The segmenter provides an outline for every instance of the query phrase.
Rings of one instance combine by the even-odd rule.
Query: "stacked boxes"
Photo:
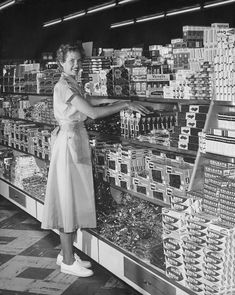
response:
[[[228,292],[234,291],[234,253],[233,249],[234,237],[234,226],[229,225],[222,222],[215,216],[200,212],[201,208],[197,204],[196,208],[187,206],[187,211],[178,211],[166,208],[162,208],[163,238],[163,243],[166,265],[166,275],[185,286],[197,294],[206,294],[210,295],[215,294],[233,294]],[[194,197],[188,195],[183,202],[190,204],[196,204]]]
[[[231,111],[230,112],[222,113],[217,114],[218,120],[218,128],[212,128],[210,129],[208,134],[206,134],[206,152],[215,153],[213,154],[218,154],[230,157],[234,157],[235,155],[234,149],[233,147],[235,143],[235,120],[234,113],[235,112]]]
[[[207,27],[199,26],[183,26],[183,39],[186,44],[186,47],[191,48],[196,48],[203,47],[203,44],[204,32],[206,28]]]
[[[4,68],[3,73],[3,77],[2,75],[0,82],[1,80],[2,90],[2,91],[7,92],[14,92],[14,87],[16,71],[16,66],[14,65],[6,65]]]
[[[192,75],[192,71],[190,70],[178,70],[175,75],[175,80],[171,80],[169,83],[169,86],[164,86],[163,89],[163,96],[164,98],[173,99],[189,99],[193,98],[193,93],[191,87],[188,86],[188,78]]]
[[[61,75],[61,73],[56,69],[49,69],[42,71],[38,72],[36,78],[37,88],[36,92],[42,94],[52,94],[55,84],[58,82]]]
[[[174,65],[174,69],[176,70],[185,69],[189,69],[189,65],[190,51],[188,48],[175,48],[174,50],[173,48]]]
[[[168,160],[164,154],[158,156],[144,149],[138,149],[128,146],[114,145],[108,146],[105,144],[99,144],[95,149],[94,155],[96,166],[96,174],[101,175],[104,180],[115,185],[141,194],[152,199],[159,200],[169,204],[170,202],[170,197],[175,194],[186,194],[189,184],[192,171],[192,165],[183,162],[183,159]]]
[[[130,94],[130,76],[128,71],[129,70],[122,66],[120,67],[115,67],[110,70],[107,74],[107,90],[108,96],[112,96],[116,97],[121,96],[123,97],[131,95]]]
[[[235,48],[235,36],[234,29],[228,29],[230,30],[218,31],[217,36],[218,47],[217,52],[214,63],[215,63],[215,99],[217,100],[234,101],[235,87],[235,60],[234,56]]]
[[[224,222],[234,227],[235,223],[234,213],[235,211],[234,194],[233,190],[235,186],[234,182],[235,168],[235,163],[228,163],[220,161],[209,160],[209,164],[205,166],[204,179],[204,187],[203,210],[206,212],[208,212],[218,216]]]
[[[139,66],[141,67],[134,67],[130,68],[130,95],[133,96],[142,96],[146,97],[147,83],[147,67]]]
[[[156,71],[156,69],[154,66],[148,69],[147,80],[147,91],[146,93],[148,97],[158,97],[162,98],[163,96],[163,90],[164,86],[169,86],[170,82],[170,81],[172,78],[170,74],[165,74],[161,73],[159,74],[155,74],[154,71],[157,72],[162,72],[159,70],[160,71]]]
[[[154,111],[146,116],[140,116],[142,114],[126,110],[128,111],[120,111],[121,127],[121,135],[126,138],[130,138],[137,139],[141,135],[146,135],[144,140],[148,140],[147,135],[153,134],[157,130],[166,130],[173,129],[176,123],[176,112],[165,112],[159,113],[158,111]]]
[[[82,82],[83,84],[90,94],[95,95],[107,95],[107,80],[106,75],[110,68],[110,59],[106,57],[98,56],[93,56],[89,58],[85,58],[82,64]]]
[[[188,85],[192,90],[192,97],[195,99],[206,99],[211,100],[212,98],[213,77],[213,67],[211,63],[207,62],[203,62],[200,67],[200,71],[196,72],[196,73],[191,75],[188,79]]]
[[[108,72],[108,70],[107,70],[101,69],[103,70],[99,70],[95,73],[90,73],[89,76],[89,82],[85,84],[85,89],[88,94],[95,96],[107,96],[107,78],[106,76]]]
[[[50,159],[50,134],[51,128],[45,129],[41,129],[35,124],[29,124],[24,121],[18,121],[2,120],[1,125],[1,143],[22,151],[27,152],[34,155],[38,157],[46,160]]]
[[[213,222],[208,225],[205,251],[204,260],[204,286],[205,294],[211,295],[214,294],[233,294],[234,288],[234,227],[229,226],[220,222]]]
[[[201,132],[204,127],[208,110],[209,110],[209,105],[190,105],[182,104],[181,108],[181,112],[178,113],[178,125],[175,129],[175,133],[172,134],[171,139],[171,146],[176,147],[183,149],[197,151],[199,144],[198,137],[198,133]]]
[[[204,31],[204,36],[203,41],[205,50],[204,51],[204,61],[208,61],[212,63],[214,62],[214,59],[217,53],[218,43],[218,33],[220,32],[224,32],[228,30],[229,30],[229,24],[227,23],[215,23],[211,24],[211,27],[206,28]]]
[[[53,97],[46,97],[42,100],[44,100],[45,106],[42,111],[40,116],[41,120],[41,122],[48,124],[56,125],[57,122],[54,116],[53,103]]]
[[[108,150],[106,154],[105,173],[105,180],[114,184],[130,190],[133,188],[132,182],[132,178],[136,173],[144,170],[144,158],[145,150],[141,149],[135,149],[132,147],[126,146],[128,147],[119,147],[115,150]]]
[[[187,232],[187,224],[190,214],[184,211],[180,211],[174,210],[170,208],[162,208],[162,215],[163,237],[163,248],[165,256],[166,268],[166,275],[181,284],[186,286],[193,268],[194,270],[198,268],[198,263],[197,259],[201,254],[201,249],[189,240]],[[190,198],[187,200],[194,202]],[[195,275],[200,275],[196,271]]]
[[[40,169],[37,165],[34,157],[33,156],[25,155],[23,156],[17,156],[15,159],[14,174],[13,179],[14,177],[14,182],[18,187],[23,189],[23,184],[22,182],[24,178],[30,177],[36,174],[38,174],[40,173]]]

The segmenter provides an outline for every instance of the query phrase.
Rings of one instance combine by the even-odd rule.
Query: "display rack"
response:
[[[75,246],[135,289],[144,295],[178,295],[195,294],[195,293],[167,277],[162,270],[141,259],[118,246],[101,236],[93,230],[78,230],[77,239]],[[43,205],[43,201],[35,198],[27,193],[23,190],[18,188],[8,180],[1,176],[0,179],[0,194],[25,211],[40,221],[42,220]],[[186,157],[196,158],[196,164],[193,171],[193,176],[190,184],[190,188],[194,188],[197,183],[200,184],[200,168],[203,163],[201,154],[192,151],[180,150],[176,148],[171,148],[139,141],[130,139],[126,139],[119,137],[113,137],[120,141],[135,145],[158,150],[168,153],[180,154]],[[210,107],[206,122],[205,129],[209,127],[214,121],[214,117],[221,105],[217,103],[201,100],[191,101],[167,99],[155,99],[141,98],[137,99],[156,107],[159,103],[164,108],[169,109],[178,108],[179,110],[182,104],[210,104]],[[115,189],[125,192],[150,202],[150,199],[140,194],[115,186],[111,185]],[[41,97],[50,96],[30,93],[6,93],[4,94],[23,95],[28,95],[37,97],[37,99]],[[103,139],[108,136],[92,131],[89,133],[93,136],[102,136]],[[170,206],[159,200],[152,202],[161,206]],[[29,121],[29,122],[43,125],[42,122]],[[7,117],[7,119],[20,120],[20,119]]]
[[[208,160],[211,159],[222,161],[231,162],[235,162],[235,158],[225,156],[216,154],[206,153],[206,154],[199,151],[198,152],[196,158],[194,167],[189,188],[189,190],[200,191],[202,187],[202,174],[203,168],[207,163],[208,165]],[[218,126],[217,114],[226,112],[235,110],[235,104],[229,101],[211,101],[208,113],[207,119],[205,123],[204,130],[205,133],[208,133],[209,129],[212,128],[217,128]]]

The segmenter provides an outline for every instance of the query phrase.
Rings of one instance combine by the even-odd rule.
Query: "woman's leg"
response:
[[[64,263],[69,265],[73,264],[74,260],[73,244],[74,240],[74,232],[69,233],[65,233],[61,231],[60,232],[60,237],[61,245],[63,256],[63,261]]]

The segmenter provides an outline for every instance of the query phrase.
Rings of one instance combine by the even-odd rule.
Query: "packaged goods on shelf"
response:
[[[120,111],[121,125],[121,135],[126,138],[130,138],[151,141],[157,143],[157,137],[161,137],[161,136],[167,138],[167,134],[166,129],[172,129],[175,125],[176,117],[176,113],[172,112],[165,112],[159,113],[158,111],[154,111],[148,115],[142,117],[139,113],[128,111]],[[141,137],[142,135],[146,135],[146,138]],[[159,145],[160,143],[161,139],[159,138]],[[149,140],[148,138],[149,135]]]
[[[12,176],[12,170],[11,168],[14,156],[12,150],[8,148],[4,147],[0,147],[0,171],[4,178],[11,180]]]
[[[98,56],[94,56],[89,58],[84,59],[84,60],[82,64],[82,72],[81,79],[83,84],[87,89],[88,93],[90,90],[92,94],[94,92],[96,93],[92,95],[107,95],[102,93],[104,92],[105,90],[107,94],[106,85],[106,75],[110,68],[110,59],[106,57]]]
[[[29,177],[23,178],[22,183],[23,189],[29,194],[33,196],[37,199],[43,201],[44,201],[45,197],[46,187],[47,182],[47,178],[44,176],[39,175],[35,175]]]
[[[234,85],[235,77],[234,67],[235,69],[234,51],[235,49],[234,44],[235,36],[234,29],[233,29],[218,33],[218,45],[217,54],[215,57],[215,89],[216,95],[215,99],[220,100],[226,100],[233,101],[234,99],[235,89]]]
[[[130,72],[130,95],[133,96],[146,96],[147,82],[147,67],[141,66],[139,67],[131,67],[129,68]]]
[[[228,137],[219,136],[210,134],[206,134],[206,152],[222,155],[230,157],[235,157],[234,149],[233,146],[235,143],[235,142],[234,138]]]
[[[14,176],[13,175],[15,185],[20,188],[23,189],[23,184],[22,182],[24,178],[30,177],[35,175],[36,174],[40,174],[40,169],[37,164],[34,157],[29,155],[24,155],[22,156],[17,156],[15,159],[15,163],[13,168],[13,172],[12,172]]]
[[[130,75],[128,71],[129,70],[122,66],[120,67],[115,67],[110,70],[107,74],[107,90],[108,96],[129,96],[130,94]]]
[[[109,70],[100,70],[96,72],[98,73],[93,73],[89,74],[89,79],[90,81],[85,84],[85,91],[91,95],[96,96],[107,96],[107,80],[106,75],[108,71]]]
[[[119,113],[104,118],[93,120],[86,119],[85,123],[87,130],[91,131],[95,131],[100,132],[104,134],[120,135],[121,133],[121,129],[120,125],[121,125],[120,121],[120,117]]]
[[[145,201],[137,199],[126,194],[122,194],[120,202],[117,204],[116,202],[110,194],[100,182],[97,182],[96,186],[97,198],[97,221],[98,225],[96,231],[104,237],[132,253],[145,261],[150,261],[154,264],[158,264],[159,267],[164,269],[164,263],[161,242],[161,228],[157,225],[161,223],[160,207]]]
[[[198,136],[199,132],[201,132],[204,127],[206,121],[208,109],[209,109],[209,105],[189,105],[183,104],[181,107],[181,112],[178,112],[178,125],[174,129],[174,133],[170,135],[171,142],[171,146],[174,146],[182,149],[191,150],[197,151],[199,146],[199,141]]]
[[[59,81],[60,75],[60,71],[59,73],[58,69],[47,69],[37,73],[36,81],[37,85],[37,93],[46,94],[52,94],[55,84]]]
[[[189,65],[190,51],[188,48],[173,48],[174,67],[175,70],[185,69],[189,69]]]
[[[231,271],[233,272],[233,260],[234,253],[231,249],[234,237],[234,228],[219,221],[215,215],[208,215],[201,211],[202,208],[199,206],[197,211],[189,211],[182,213],[166,208],[162,208],[163,215],[162,219],[163,223],[163,231],[165,228],[165,233],[163,237],[163,244],[166,263],[166,275],[197,293],[210,288],[216,292],[210,294],[222,294],[220,290],[226,290],[224,294],[232,288],[233,281]],[[188,192],[188,203],[192,202],[194,198],[201,194],[193,192]],[[180,268],[176,271],[176,265]]]

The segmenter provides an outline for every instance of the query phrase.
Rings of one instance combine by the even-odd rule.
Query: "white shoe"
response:
[[[71,265],[63,264],[65,263],[61,262],[61,272],[64,273],[74,275],[80,277],[88,277],[93,275],[93,271],[89,269],[83,267],[75,260],[73,264]]]
[[[81,260],[79,256],[75,253],[74,254],[75,261],[77,261],[82,267],[86,268],[90,268],[91,266],[91,262],[89,261],[85,261]],[[57,257],[56,264],[60,266],[63,260],[63,255],[59,253]]]

